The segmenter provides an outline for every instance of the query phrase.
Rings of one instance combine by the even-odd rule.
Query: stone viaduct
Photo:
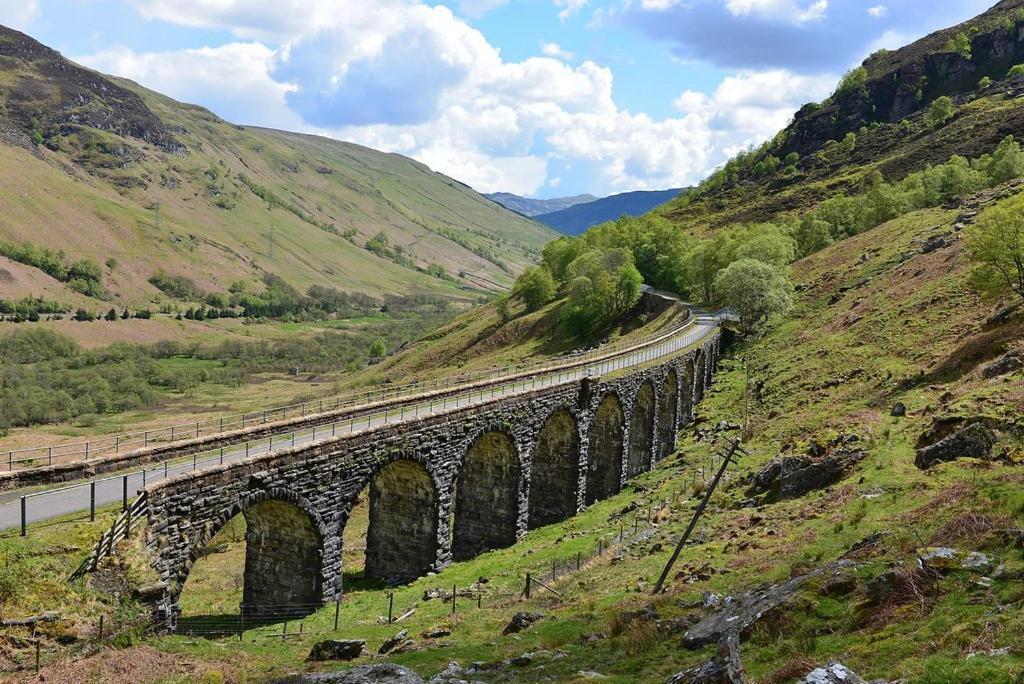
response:
[[[334,438],[157,483],[146,489],[149,522],[146,541],[154,567],[167,586],[162,612],[173,622],[178,598],[196,560],[223,525],[240,513],[247,522],[242,614],[258,616],[288,606],[314,608],[341,595],[342,531],[361,491],[369,486],[369,511],[365,575],[392,583],[404,582],[485,551],[511,545],[529,529],[564,520],[594,502],[618,493],[626,481],[645,471],[673,451],[678,429],[692,420],[694,405],[701,400],[719,358],[720,330],[714,327],[697,345],[610,378],[589,377],[447,413]]]

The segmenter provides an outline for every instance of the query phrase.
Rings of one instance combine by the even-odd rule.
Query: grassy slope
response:
[[[106,278],[116,301],[143,306],[158,294],[145,280],[158,269],[190,277],[209,290],[224,291],[235,280],[257,281],[263,272],[277,272],[300,290],[317,283],[376,295],[427,292],[456,296],[473,282],[450,283],[375,256],[362,247],[379,230],[411,251],[419,268],[438,262],[454,277],[461,269],[506,285],[554,233],[485,199],[468,188],[410,159],[328,139],[229,124],[199,107],[182,104],[122,79],[109,79],[141,97],[141,104],[128,114],[146,118],[152,112],[186,149],[184,154],[169,153],[136,137],[120,136],[87,126],[71,127],[67,136],[54,129],[46,131],[51,146],[32,146],[17,119],[61,99],[61,81],[44,71],[39,60],[4,58],[0,64],[0,124],[13,131],[0,146],[0,166],[19,171],[0,177],[0,237],[62,248],[73,258],[92,257],[100,263],[113,256],[120,263]],[[271,209],[240,180],[240,173],[303,213],[303,218],[283,208]],[[354,229],[353,244],[320,227],[333,225],[340,234]],[[161,202],[161,223],[157,229],[153,203]],[[26,40],[9,31],[0,35],[2,41]],[[463,244],[444,236],[448,232]]]
[[[525,676],[570,682],[581,669],[602,672],[610,682],[657,681],[710,655],[679,649],[680,626],[704,612],[688,606],[707,590],[731,595],[766,581],[780,580],[834,559],[870,533],[885,532],[878,549],[857,559],[857,588],[846,597],[823,597],[814,582],[798,595],[791,608],[770,615],[744,639],[742,655],[749,674],[764,682],[784,682],[831,658],[839,658],[866,677],[902,677],[911,682],[1011,682],[1024,671],[1020,581],[1011,578],[1024,567],[1024,556],[994,532],[1024,515],[1024,475],[1018,466],[961,461],[922,472],[913,466],[913,445],[936,417],[957,413],[1020,421],[1022,372],[995,380],[982,380],[976,365],[995,352],[964,354],[981,333],[983,305],[964,286],[965,263],[959,244],[923,256],[915,250],[926,236],[949,227],[953,212],[925,211],[894,221],[796,264],[794,278],[804,284],[794,320],[731,355],[749,358],[752,382],[764,381],[763,399],[752,404],[751,458],[738,468],[697,530],[700,543],[685,548],[667,594],[652,601],[645,591],[656,577],[695,502],[694,480],[707,465],[708,445],[686,436],[679,454],[613,498],[564,523],[532,532],[514,547],[453,566],[396,591],[395,608],[418,607],[404,625],[418,644],[416,650],[389,658],[430,675],[450,662],[496,661],[530,651],[546,650],[530,666],[473,675],[481,681],[514,681]],[[259,681],[275,674],[310,668],[303,661],[313,641],[332,629],[333,607],[304,620],[306,636],[285,642],[266,637],[281,626],[249,632],[241,644],[235,640],[147,639],[105,657],[125,661],[157,651],[173,653],[180,671],[218,670],[234,681]],[[869,453],[856,472],[837,485],[796,500],[748,508],[737,507],[747,496],[741,479],[784,450],[802,451],[809,440],[824,441],[839,431],[858,433]],[[80,629],[117,604],[93,588],[65,589],[51,578],[75,563],[81,552],[45,554],[60,539],[84,539],[102,527],[80,523],[1,542],[33,579],[8,611],[22,613],[55,605],[81,605]],[[917,599],[872,606],[866,601],[866,581],[890,567],[913,566],[914,550],[928,542],[987,551],[1006,564],[1011,574],[982,589],[968,573],[953,573]],[[599,561],[555,585],[565,598],[514,599],[526,571],[539,572],[554,559],[567,559],[618,532],[618,512],[633,501],[644,507],[673,499],[678,491],[685,499],[664,514],[654,537],[632,548],[620,562]],[[242,564],[242,544],[229,544],[225,551],[203,558],[186,588],[185,603],[191,613],[233,611]],[[378,624],[387,604],[384,593],[353,587],[341,608],[341,637],[365,638],[373,650],[399,628]],[[699,427],[742,416],[744,373],[738,362],[728,358],[700,412]],[[489,578],[481,610],[464,600],[454,620],[447,605],[421,599],[425,588],[469,585],[481,576]],[[500,637],[502,625],[518,610],[540,610],[549,617],[522,635]],[[651,604],[664,626],[623,622],[621,613]],[[419,634],[440,624],[452,627],[453,637],[430,641]],[[900,380],[924,372],[931,375],[919,386],[899,391]],[[909,405],[907,418],[890,418],[888,406],[898,399]],[[1004,447],[1020,455],[1022,444],[1007,432]],[[98,666],[94,658],[75,664],[77,674]],[[979,524],[963,525],[967,513],[986,516]],[[830,304],[838,288],[863,282]],[[1006,646],[1010,655],[988,657],[987,650]],[[350,572],[358,568],[357,554],[346,558]],[[1020,348],[1019,332],[1003,344]],[[583,636],[600,632],[607,636],[588,643]],[[164,673],[153,681],[182,681]]]

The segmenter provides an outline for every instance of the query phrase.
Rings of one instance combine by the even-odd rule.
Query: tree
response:
[[[369,349],[369,357],[379,359],[384,357],[387,353],[387,345],[386,340],[382,337],[378,337],[371,345]]]
[[[947,121],[955,115],[955,107],[951,98],[947,96],[942,96],[932,102],[925,117],[927,123],[931,126],[937,126]]]
[[[972,57],[972,47],[971,40],[966,33],[961,31],[954,37],[949,40],[946,45],[947,52],[956,52],[969,61]]]
[[[1010,291],[1024,299],[1024,195],[1019,195],[987,210],[979,218],[976,223],[965,230],[967,247],[972,260],[976,265],[972,277],[973,282],[982,289],[995,293]]]
[[[549,270],[543,266],[529,267],[521,274],[516,283],[514,290],[525,302],[527,310],[531,312],[538,310],[554,299],[556,292],[555,282]]]
[[[118,316],[116,311],[113,307],[105,314],[104,319],[107,321],[114,321],[118,320]]]
[[[794,240],[787,235],[784,231],[770,224],[767,224],[758,228],[753,236],[742,243],[738,248],[735,255],[737,259],[756,259],[770,265],[779,270],[784,269],[795,259],[795,247]]]
[[[715,289],[721,298],[736,314],[740,320],[740,326],[744,334],[749,335],[753,334],[763,327],[772,316],[785,314],[792,306],[791,286],[785,277],[769,265],[755,259],[741,259],[732,263],[719,274],[715,281]]]
[[[591,333],[619,318],[633,307],[639,299],[642,291],[643,280],[633,261],[632,252],[623,248],[602,250],[591,250],[583,254],[570,264],[566,272],[570,279],[568,295],[561,314],[564,322],[571,331],[577,334]]]
[[[999,184],[1024,175],[1024,154],[1019,144],[1011,134],[1003,140],[992,155],[987,164],[987,172],[992,184]]]
[[[720,270],[726,267],[735,257],[736,246],[732,237],[721,230],[712,239],[702,241],[686,255],[684,262],[684,270],[678,284],[679,290],[706,303],[715,301],[714,281]]]
[[[794,233],[797,245],[797,254],[801,257],[805,257],[822,249],[832,243],[830,223],[807,214],[798,224]]]
[[[866,68],[862,66],[858,66],[845,74],[838,86],[835,94],[839,96],[861,91],[864,89],[868,76]]]
[[[842,149],[848,153],[852,153],[856,147],[857,135],[853,132],[848,132],[845,136],[841,144]]]

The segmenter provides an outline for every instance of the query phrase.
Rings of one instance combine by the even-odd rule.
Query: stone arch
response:
[[[561,521],[575,514],[577,510],[577,490],[581,440],[577,421],[571,412],[563,408],[555,411],[547,417],[538,435],[531,459],[528,525],[531,529]]]
[[[425,467],[415,460],[400,458],[387,463],[377,470],[369,481],[369,523],[366,546],[365,576],[395,583],[410,581],[433,569],[437,561],[438,545],[438,492],[435,481]]]
[[[655,454],[657,462],[663,459],[674,451],[678,423],[679,387],[678,376],[674,368],[669,368],[661,383],[660,399],[658,409],[656,450]]]
[[[653,383],[649,380],[645,380],[638,389],[634,398],[630,419],[629,446],[626,469],[626,478],[630,479],[650,469],[652,463],[656,401]]]
[[[273,615],[287,615],[292,608],[297,613],[309,612],[324,602],[325,555],[324,541],[330,538],[329,529],[309,501],[288,489],[272,488],[248,492],[218,514],[202,528],[185,561],[168,586],[172,601],[176,601],[202,551],[225,525],[239,514],[244,516],[246,523],[246,549],[243,582],[242,614],[248,616]]]
[[[621,486],[621,473],[623,457],[625,419],[621,401],[615,393],[608,393],[602,399],[595,412],[589,432],[588,463],[586,482],[586,501],[588,505],[618,492]]]
[[[461,560],[473,557],[485,551],[512,545],[516,540],[518,528],[521,475],[519,451],[513,438],[502,430],[487,430],[476,437],[467,450],[456,481],[455,492],[452,554],[454,559]]]

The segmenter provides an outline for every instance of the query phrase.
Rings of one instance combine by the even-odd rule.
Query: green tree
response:
[[[387,353],[387,341],[382,337],[378,337],[371,345],[369,349],[369,356],[372,358],[383,358]]]
[[[1003,140],[992,155],[987,164],[987,174],[993,184],[999,184],[1024,175],[1024,153],[1019,144],[1011,134]]]
[[[972,47],[971,40],[966,33],[961,31],[954,37],[949,40],[946,45],[947,52],[956,52],[969,61],[972,57]]]
[[[714,282],[720,270],[726,267],[735,257],[736,245],[731,236],[724,232],[718,232],[713,238],[699,242],[684,258],[684,269],[677,286],[680,291],[707,304],[715,300]]]
[[[1024,195],[1017,195],[1011,199],[988,209],[980,216],[976,223],[965,230],[965,234],[968,250],[975,267],[972,277],[973,282],[982,289],[993,293],[1014,292],[1024,300]]]
[[[633,261],[632,253],[628,249],[618,248],[605,250],[591,250],[581,255],[568,266],[566,275],[570,278],[568,295],[561,314],[567,327],[576,334],[591,333],[612,322],[630,310],[640,298],[643,280]]]
[[[952,118],[955,114],[956,110],[951,98],[947,96],[942,96],[932,102],[925,117],[926,123],[931,126],[938,126]]]
[[[756,333],[774,316],[786,314],[792,306],[792,289],[787,279],[770,265],[755,259],[739,259],[721,271],[715,281],[715,289],[723,302],[733,309],[739,319],[741,329],[744,334],[749,335]]]
[[[832,243],[831,228],[829,223],[811,215],[807,215],[801,219],[794,232],[797,245],[797,254],[801,257],[805,257],[822,249]]]
[[[756,259],[770,265],[779,270],[786,268],[795,258],[796,246],[793,239],[781,229],[770,224],[766,224],[755,229],[754,234],[740,245],[736,251],[735,259]]]
[[[545,266],[528,267],[517,280],[513,291],[523,299],[528,312],[536,311],[553,300],[556,293],[556,284],[549,270]]]
[[[862,91],[865,87],[868,76],[866,68],[862,66],[858,66],[845,74],[841,80],[836,90],[835,94],[839,96]]]

